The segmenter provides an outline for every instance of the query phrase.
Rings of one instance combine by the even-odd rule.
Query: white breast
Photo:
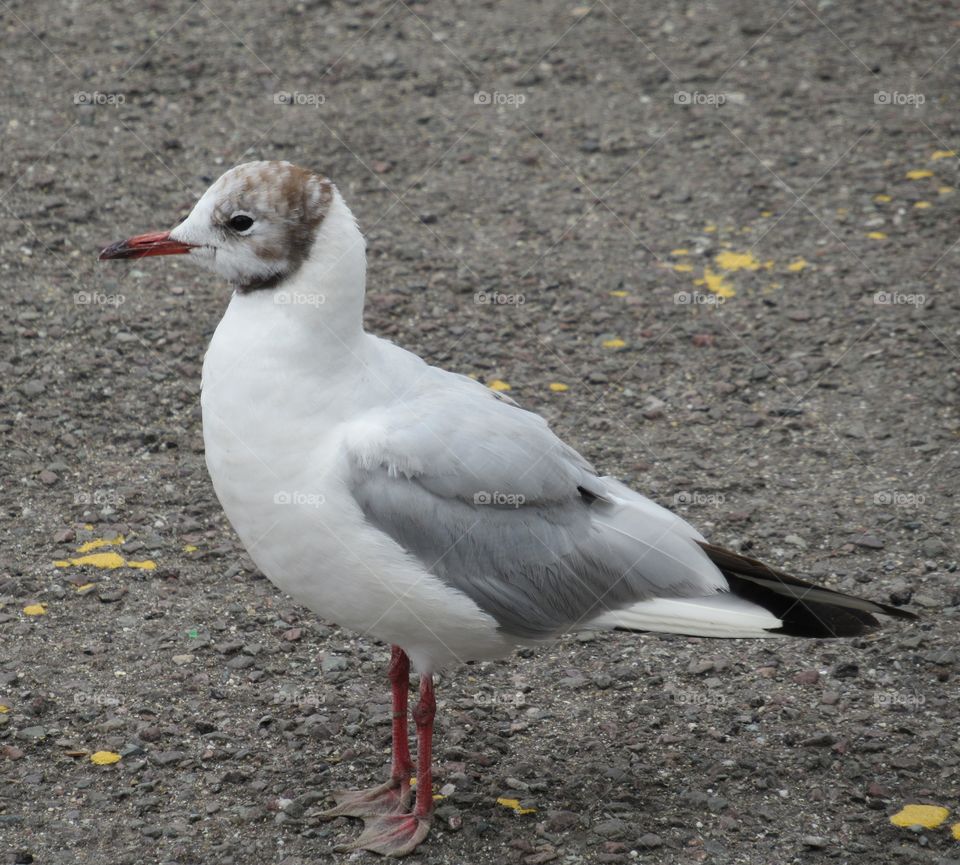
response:
[[[419,670],[435,669],[472,659],[500,657],[514,646],[496,631],[496,623],[462,593],[441,583],[386,535],[366,523],[347,486],[348,469],[339,443],[349,421],[354,425],[364,406],[390,398],[384,384],[365,374],[365,354],[381,351],[378,340],[361,333],[356,342],[335,352],[317,344],[315,330],[305,343],[290,311],[264,291],[234,297],[213,338],[204,362],[202,402],[206,462],[217,494],[228,517],[257,566],[272,582],[326,620],[404,647]]]

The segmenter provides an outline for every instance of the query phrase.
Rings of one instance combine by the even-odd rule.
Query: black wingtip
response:
[[[802,637],[851,637],[867,633],[882,626],[876,615],[884,615],[903,620],[917,620],[920,616],[908,610],[835,591],[798,578],[756,560],[708,543],[701,543],[702,548],[725,576],[733,593],[762,606],[783,622],[783,626],[770,632]]]

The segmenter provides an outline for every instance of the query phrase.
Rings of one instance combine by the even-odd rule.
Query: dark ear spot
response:
[[[296,271],[308,256],[317,230],[329,209],[332,198],[332,187],[329,181],[305,169],[292,166],[285,179],[283,191],[285,200],[290,204],[290,214],[297,216],[289,222],[288,247],[288,257],[291,267],[291,273]]]
[[[239,287],[241,292],[272,288],[298,271],[310,253],[318,229],[329,210],[333,195],[333,187],[329,180],[306,169],[290,165],[279,166],[274,162],[251,190],[268,188],[267,206],[261,217],[268,220],[275,215],[282,230],[281,242],[257,248],[257,256],[266,261],[285,261],[284,271],[263,280],[249,283]]]

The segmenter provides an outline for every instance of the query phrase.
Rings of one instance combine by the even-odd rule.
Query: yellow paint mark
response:
[[[711,223],[705,226],[703,230],[706,233],[713,233],[717,231],[717,226]]]
[[[769,218],[773,216],[773,212],[768,210],[765,210],[760,212],[760,216],[763,218]]]
[[[934,176],[932,171],[925,169],[914,169],[906,172],[905,178],[911,180],[917,180],[929,178]]]
[[[53,563],[56,567],[87,566],[110,570],[125,566],[139,569],[152,570],[156,568],[155,562],[148,560],[141,561],[125,560],[118,552],[112,551],[111,552],[95,553],[66,560],[57,561]]]
[[[614,338],[606,340],[602,342],[602,347],[609,349],[617,349],[622,348],[626,346],[626,342],[619,338]]]
[[[917,804],[907,804],[901,810],[889,818],[893,825],[903,827],[909,827],[918,825],[928,829],[938,828],[949,816],[949,810],[945,807]]]
[[[43,603],[29,605],[23,608],[23,614],[30,616],[41,616],[46,614],[47,610],[47,605]]]
[[[693,266],[689,264],[685,263],[679,263],[672,266],[676,272],[684,273],[693,271]]]
[[[774,260],[766,260],[763,264],[763,268],[768,271],[773,269],[774,264]]]
[[[90,755],[90,761],[96,765],[109,765],[120,761],[121,757],[119,753],[108,751],[98,751]]]
[[[843,217],[847,216],[849,212],[848,208],[842,207],[836,209],[836,215],[839,217]]]
[[[870,239],[878,240],[882,240],[887,238],[887,234],[883,232],[879,231],[868,232],[867,237]]]
[[[0,714],[6,714],[10,712],[10,707],[6,705],[2,704],[0,704]]]
[[[801,257],[790,263],[787,267],[787,271],[798,273],[804,270],[808,266],[808,262]]]
[[[686,256],[690,254],[689,249],[685,248],[678,248],[671,251],[669,255],[676,256]]]
[[[104,553],[95,553],[88,555],[73,558],[66,562],[55,563],[58,567],[81,566],[88,565],[94,567],[105,569],[114,569],[122,566],[125,560],[118,552],[106,552]]]
[[[491,389],[500,392],[511,390],[511,385],[504,381],[499,379],[494,379],[486,385]]]
[[[724,251],[717,255],[715,259],[716,264],[723,270],[734,272],[742,270],[749,270],[754,271],[760,268],[761,262],[754,257],[752,253],[742,253],[728,252]]]
[[[83,525],[83,528],[88,531],[93,531],[94,529],[94,525],[88,523]]]
[[[735,296],[736,292],[733,286],[727,282],[723,275],[706,268],[702,279],[694,281],[696,285],[704,285],[713,293],[721,297],[726,298]]]
[[[119,535],[113,539],[101,538],[93,539],[82,544],[77,550],[78,553],[86,553],[107,546],[114,546],[121,545],[126,541],[122,535]]]
[[[956,151],[952,150],[937,150],[932,153],[930,158],[934,161],[956,157]]]
[[[519,800],[511,798],[499,797],[497,803],[504,807],[509,808],[519,815],[537,812],[535,808],[523,808],[520,804]]]
[[[754,229],[750,226],[745,226],[740,229],[740,233],[742,234],[751,233]]]
[[[183,547],[183,552],[190,553],[198,551],[198,547],[192,544],[188,544]]]
[[[891,195],[881,193],[874,196],[873,200],[877,203],[889,203],[892,199]]]
[[[548,385],[549,389],[554,392],[565,392],[570,388],[566,384],[558,382],[553,382]]]
[[[79,593],[83,593],[87,592],[95,587],[95,583],[90,582],[75,587],[75,591]]]
[[[952,837],[956,840],[960,840],[960,823],[956,823],[951,826],[951,831]]]
[[[152,570],[156,569],[156,563],[151,560],[146,560],[138,561],[128,560],[126,563],[127,566],[135,569],[148,570]]]
[[[916,201],[913,206],[916,209],[927,209],[932,206],[930,202],[926,201]]]
[[[621,298],[623,297],[627,297],[629,293],[624,290],[613,290],[609,292],[610,296],[615,297]]]

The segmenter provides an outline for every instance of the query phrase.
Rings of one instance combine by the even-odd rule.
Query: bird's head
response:
[[[352,217],[329,180],[307,169],[282,161],[257,161],[236,166],[225,173],[204,193],[185,220],[170,231],[138,235],[111,245],[100,252],[99,259],[128,259],[162,255],[183,254],[226,279],[243,293],[276,287],[298,272],[308,259],[331,209],[337,206],[344,211],[343,218],[356,231]]]

